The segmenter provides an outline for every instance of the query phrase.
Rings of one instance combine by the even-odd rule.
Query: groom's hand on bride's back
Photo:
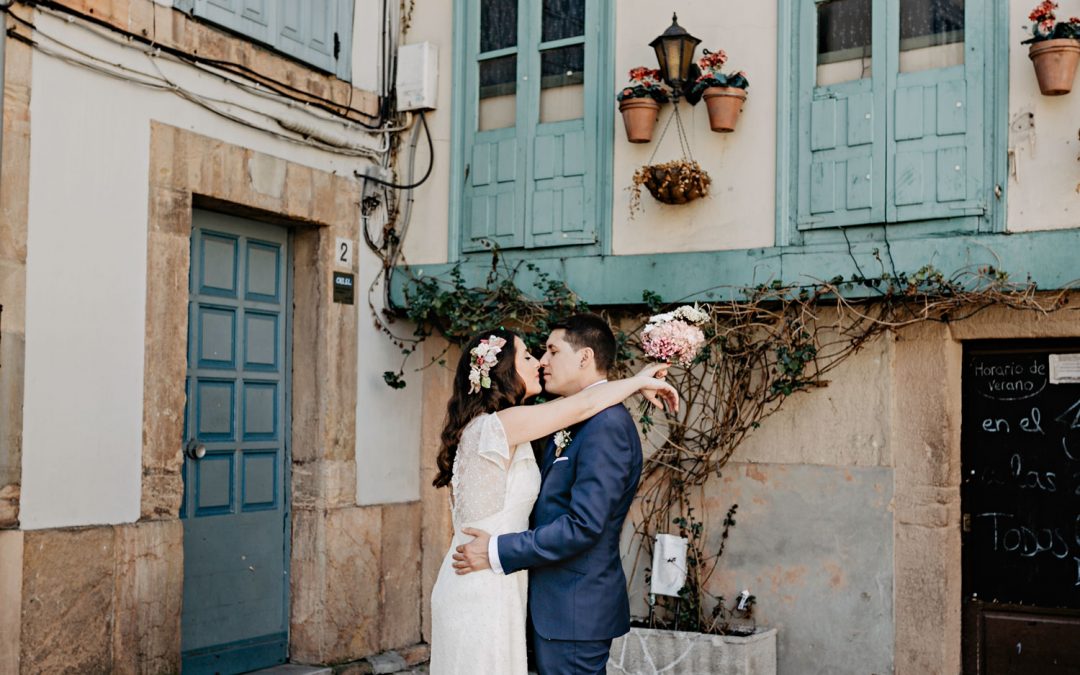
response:
[[[466,535],[475,536],[473,540],[457,547],[453,556],[453,566],[457,574],[462,575],[491,568],[488,553],[488,547],[490,536],[487,532],[470,528],[465,528],[461,531]]]

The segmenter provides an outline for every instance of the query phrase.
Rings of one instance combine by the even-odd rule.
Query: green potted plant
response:
[[[1072,17],[1067,21],[1057,21],[1054,11],[1058,8],[1058,3],[1051,0],[1045,0],[1035,7],[1028,17],[1032,22],[1032,37],[1021,44],[1030,44],[1029,57],[1033,62],[1041,93],[1049,97],[1070,93],[1080,57],[1080,17]]]
[[[616,97],[623,117],[628,141],[632,143],[645,143],[650,142],[658,118],[660,105],[667,102],[670,97],[667,87],[661,82],[659,70],[642,67],[633,68],[629,72],[630,83],[619,92]]]
[[[708,110],[711,131],[725,133],[734,131],[738,118],[747,97],[748,80],[744,72],[725,74],[720,70],[728,58],[723,50],[712,52],[706,49],[698,63],[701,73],[693,85],[692,95],[704,99]]]

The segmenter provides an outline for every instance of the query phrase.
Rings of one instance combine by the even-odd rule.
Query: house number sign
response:
[[[353,241],[347,238],[337,237],[334,254],[334,267],[336,268],[352,270],[353,266],[353,252],[355,247]]]

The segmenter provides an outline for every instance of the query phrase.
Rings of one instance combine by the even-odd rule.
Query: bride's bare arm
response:
[[[664,401],[670,410],[677,411],[679,400],[675,388],[652,375],[666,368],[662,363],[644,370],[635,377],[611,381],[588,388],[576,394],[542,404],[530,406],[517,406],[497,412],[511,448],[521,443],[543,437],[589,418],[603,410],[622,401],[639,391],[644,393],[653,405],[662,407],[660,400]]]

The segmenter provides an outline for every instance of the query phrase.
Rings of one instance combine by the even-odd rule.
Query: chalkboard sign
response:
[[[962,429],[961,433],[964,595],[969,600],[1020,604],[1051,608],[1080,608],[1080,384],[1052,382],[1050,356],[1080,353],[1080,343],[1072,341],[972,345],[965,349],[962,374]],[[1065,363],[1076,358],[1065,356]]]

